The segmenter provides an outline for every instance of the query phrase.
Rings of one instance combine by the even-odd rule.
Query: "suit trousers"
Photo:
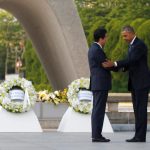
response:
[[[92,138],[101,138],[102,136],[102,131],[104,119],[106,104],[106,103],[108,96],[108,91],[105,91],[102,90],[98,91],[92,91],[93,93],[93,107],[91,119],[92,129]]]
[[[139,138],[140,139],[146,139],[147,123],[147,109],[148,99],[148,95],[149,89],[143,89],[141,90],[133,90],[131,91],[132,97],[133,106],[135,118],[135,137]]]

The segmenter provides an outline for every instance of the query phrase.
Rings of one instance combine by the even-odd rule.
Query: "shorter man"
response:
[[[90,75],[90,86],[91,90],[93,93],[93,102],[92,119],[91,117],[92,125],[92,142],[109,142],[110,140],[102,136],[102,131],[104,119],[106,103],[108,95],[108,90],[112,89],[111,88],[111,75],[110,71],[104,68],[103,68],[102,64],[105,60],[106,62],[106,56],[103,50],[103,48],[105,44],[107,39],[106,35],[107,31],[103,28],[99,28],[95,30],[94,34],[94,38],[95,42],[93,43],[89,49],[88,53],[88,57],[90,70],[91,77]]]

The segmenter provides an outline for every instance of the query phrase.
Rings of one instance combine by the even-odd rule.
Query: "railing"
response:
[[[118,112],[118,107],[119,103],[123,103],[121,102],[125,103],[132,102],[131,94],[129,93],[109,93],[107,104],[108,104],[108,112]],[[150,103],[150,93],[149,96],[149,100],[148,100]]]
[[[125,103],[132,103],[131,93],[109,93],[107,104],[107,114],[109,119],[112,125],[113,124],[123,124],[130,125],[135,123],[135,119],[132,105],[128,104],[126,105]],[[148,107],[148,124],[150,124],[150,111]],[[149,101],[148,105],[149,107],[150,101],[150,95],[149,93],[149,98],[148,103]],[[124,104],[120,106],[122,107],[120,107],[119,103],[124,103]]]

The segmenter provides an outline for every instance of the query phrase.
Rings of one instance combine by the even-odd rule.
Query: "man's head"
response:
[[[101,27],[100,27],[94,31],[94,38],[95,42],[97,42],[101,44],[101,46],[104,46],[106,42],[107,36],[106,38],[106,33],[107,33],[106,29],[105,29]]]
[[[126,26],[122,28],[122,36],[125,41],[129,43],[132,41],[135,36],[135,32],[133,28],[134,27],[128,26]]]

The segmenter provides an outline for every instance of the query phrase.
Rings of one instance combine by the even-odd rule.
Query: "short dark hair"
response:
[[[122,33],[123,31],[135,33],[134,28],[129,25],[124,26],[122,29]]]
[[[106,35],[107,31],[105,28],[101,27],[97,28],[94,32],[94,36],[93,34],[94,38],[94,41],[97,42],[98,42],[100,38],[104,39]]]

